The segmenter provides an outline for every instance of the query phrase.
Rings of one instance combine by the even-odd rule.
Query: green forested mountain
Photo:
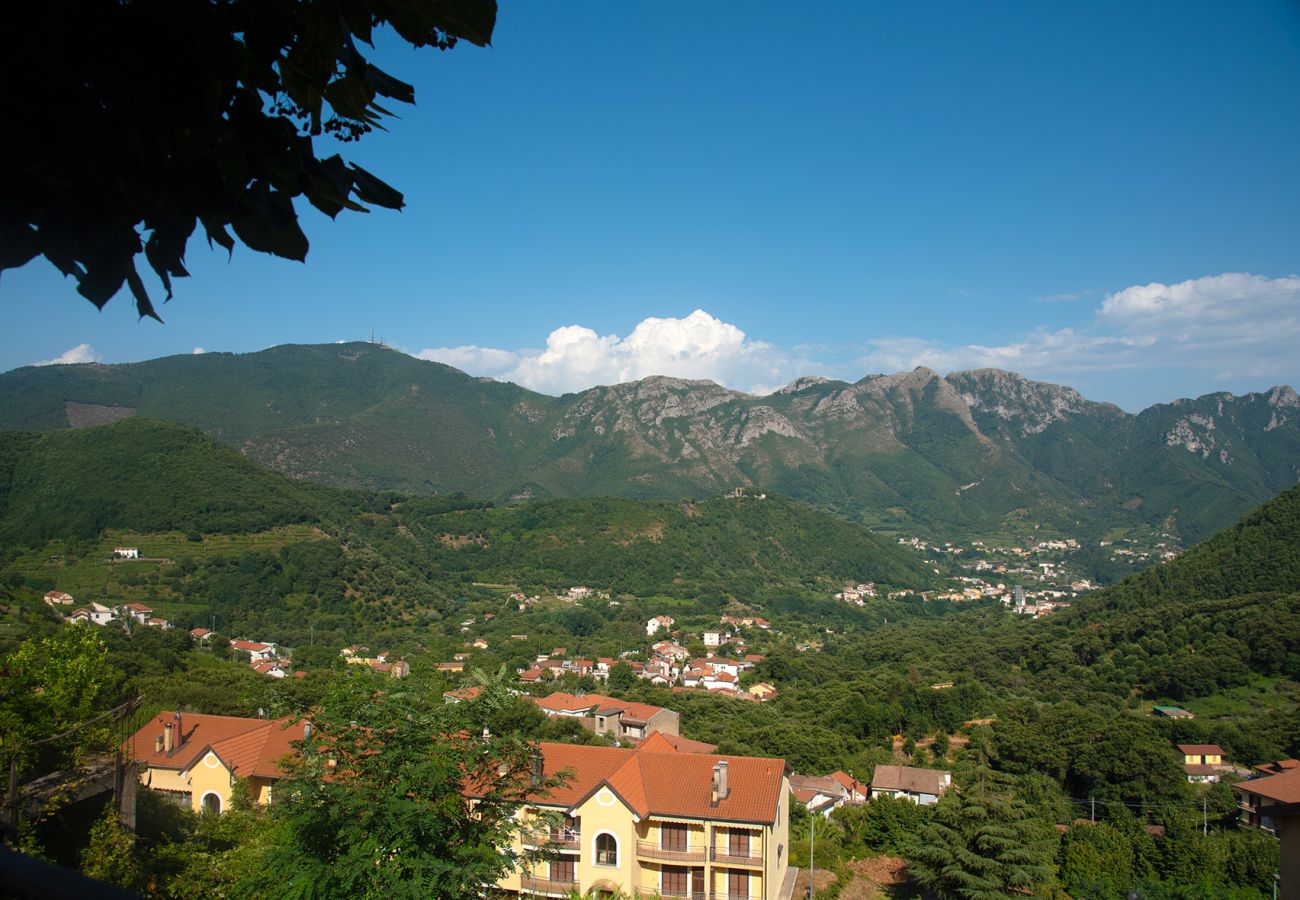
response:
[[[206,623],[211,616],[244,629],[260,628],[266,638],[296,643],[313,627],[340,633],[432,625],[455,613],[466,594],[483,595],[474,582],[514,585],[535,594],[581,584],[617,595],[696,597],[720,605],[732,599],[754,601],[794,589],[826,594],[849,578],[920,590],[935,585],[935,575],[916,555],[853,524],[780,496],[681,501],[644,501],[610,498],[551,499],[497,508],[459,496],[379,494],[299,483],[259,466],[197,431],[170,423],[134,418],[92,428],[0,435],[0,529],[12,582],[34,594],[56,588],[72,592],[81,601],[146,601],[182,619]],[[110,564],[105,560],[115,540],[128,540],[152,561]]]
[[[135,418],[105,427],[43,433],[0,432],[0,541],[33,546],[51,539],[91,539],[107,528],[143,531],[251,532],[319,518],[318,489],[288,480],[261,467],[197,431],[176,424]]]
[[[1038,527],[1088,538],[1133,529],[1167,532],[1187,543],[1199,541],[1300,478],[1300,398],[1287,386],[1241,397],[1221,393],[1152,407],[1137,415],[1086,400],[1069,388],[1033,382],[997,369],[955,373],[943,378],[928,370],[867,377],[853,384],[806,377],[767,397],[754,397],[707,383],[660,377],[553,398],[463,373],[377,345],[281,346],[257,353],[184,355],[128,365],[77,365],[19,369],[0,376],[0,428],[47,431],[145,415],[196,427],[260,463],[294,477],[340,486],[427,492],[459,492],[485,498],[605,496],[657,499],[715,496],[737,486],[779,492],[872,525],[944,536],[1025,533]]]

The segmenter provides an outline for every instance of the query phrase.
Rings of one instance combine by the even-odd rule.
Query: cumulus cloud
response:
[[[193,355],[200,355],[206,353],[205,348],[201,347],[195,347],[192,352]]]
[[[720,320],[700,309],[682,318],[649,317],[639,322],[625,338],[615,334],[602,335],[583,325],[567,325],[551,331],[544,349],[516,351],[475,346],[428,348],[413,355],[449,364],[468,372],[514,382],[540,392],[556,394],[582,390],[600,384],[621,383],[655,375],[712,380],[732,388],[758,394],[768,393],[804,373],[803,368],[816,365],[799,354],[785,351],[767,342],[750,340],[740,328]]]
[[[59,356],[52,359],[35,362],[33,365],[38,366],[89,363],[100,362],[102,358],[89,343],[81,343],[69,349]]]
[[[1205,371],[1216,378],[1294,378],[1297,348],[1300,344],[1300,276],[1273,278],[1250,274],[1227,273],[1170,284],[1156,283],[1131,286],[1104,296],[1091,325],[1082,328],[1036,329],[1004,345],[949,345],[913,337],[894,337],[869,341],[860,363],[871,371],[894,371],[923,365],[941,371],[995,366],[1042,378],[1084,371],[1173,368]]]

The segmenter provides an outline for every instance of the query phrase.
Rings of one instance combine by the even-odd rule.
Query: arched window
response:
[[[617,841],[613,835],[606,833],[600,833],[595,840],[595,861],[596,865],[618,866],[618,852]]]
[[[206,813],[217,814],[221,813],[221,799],[217,794],[209,792],[202,798],[202,812]]]

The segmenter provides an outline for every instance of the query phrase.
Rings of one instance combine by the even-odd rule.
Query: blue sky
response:
[[[659,372],[713,379],[759,393],[806,373],[848,379],[925,364],[941,372],[995,364],[1131,408],[1214,390],[1251,391],[1300,378],[1300,5],[1292,2],[942,3],[526,3],[503,0],[493,48],[418,53],[381,40],[376,62],[417,86],[418,105],[345,153],[406,192],[407,210],[326,219],[304,204],[300,215],[313,246],[305,266],[238,249],[232,260],[195,239],[186,257],[193,273],[162,312],[166,325],[137,320],[125,294],[98,313],[43,259],[0,277],[0,297],[12,323],[0,338],[0,369],[59,359],[122,362],[201,349],[244,352],[280,343],[381,337],[399,349],[553,393]]]

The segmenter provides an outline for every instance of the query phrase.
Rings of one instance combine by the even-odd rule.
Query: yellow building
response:
[[[140,782],[150,789],[164,793],[180,805],[199,811],[222,812],[229,808],[237,779],[246,779],[253,800],[264,805],[271,801],[273,783],[283,775],[278,761],[293,752],[290,742],[304,738],[305,723],[285,719],[272,720],[175,712],[157,715],[130,739],[132,758],[141,766]]]
[[[1177,747],[1183,756],[1185,765],[1204,765],[1215,766],[1222,765],[1224,752],[1217,744],[1182,744]]]
[[[542,848],[553,852],[552,858],[525,863],[499,883],[500,888],[520,895],[565,896],[576,890],[584,895],[745,900],[789,900],[796,871],[789,868],[788,775],[784,760],[679,752],[664,736],[654,733],[635,749],[541,743],[542,776],[568,775],[565,785],[533,798],[519,815],[534,826],[514,848],[519,853]]]

